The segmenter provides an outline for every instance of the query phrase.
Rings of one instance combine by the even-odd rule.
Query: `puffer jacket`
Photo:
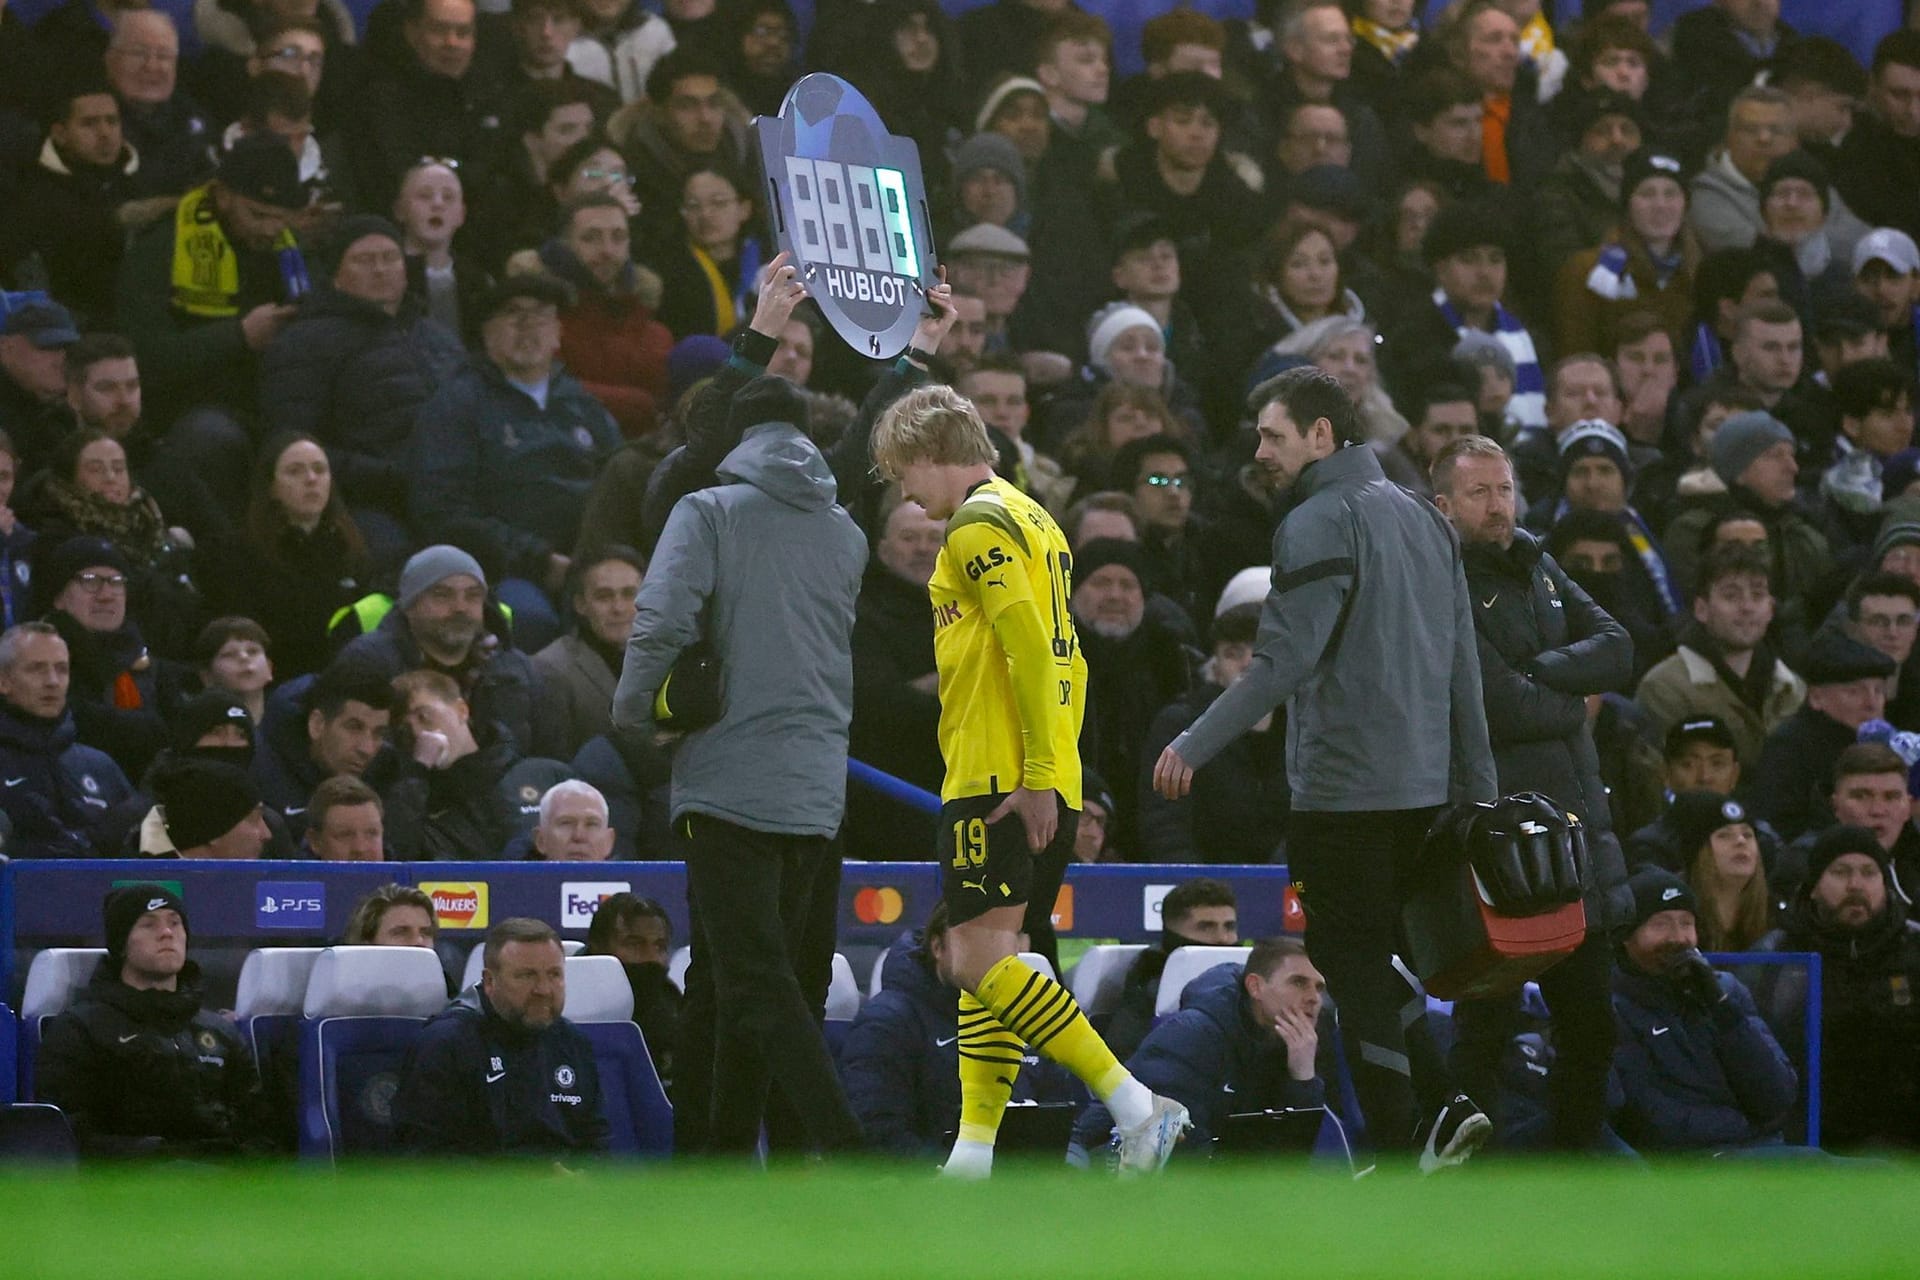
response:
[[[915,934],[898,938],[883,958],[883,990],[863,1007],[850,1028],[837,1056],[841,1080],[867,1150],[897,1156],[926,1156],[944,1150],[944,1139],[956,1126],[960,1111],[957,1034],[958,991],[937,978],[931,956]],[[1014,1082],[1013,1101],[1082,1102],[1085,1093],[1063,1069],[1029,1051]]]
[[[103,960],[76,1006],[46,1023],[36,1069],[37,1100],[59,1106],[73,1126],[82,1152],[91,1156],[143,1156],[200,1157],[263,1149],[265,1145],[260,1082],[245,1041],[229,1018],[204,1008],[198,963],[188,960],[173,991],[135,989],[121,982],[117,964]]]
[[[470,652],[480,655],[456,670],[447,671],[461,687],[475,721],[503,724],[519,745],[533,743],[533,703],[540,690],[539,678],[526,654],[512,647],[509,622],[502,611],[490,602],[483,616],[486,629],[497,643],[480,640]],[[427,659],[412,634],[403,610],[391,608],[373,631],[357,636],[340,651],[340,661],[363,662],[384,672],[390,680],[415,669],[442,669]]]
[[[492,860],[501,856],[511,840],[536,821],[539,799],[551,786],[573,777],[570,769],[560,762],[534,757],[522,757],[512,739],[497,726],[474,723],[478,749],[442,769],[429,769],[408,758],[401,763],[399,775],[384,793],[386,843],[396,859],[420,861]]]
[[[12,858],[82,857],[113,854],[112,848],[99,848],[108,812],[133,792],[121,768],[105,752],[80,744],[72,715],[65,712],[55,721],[28,716],[10,703],[0,703],[0,809],[12,827],[3,852]]]
[[[1501,795],[1536,790],[1580,816],[1587,825],[1592,878],[1587,887],[1588,912],[1598,927],[1626,919],[1631,911],[1624,860],[1613,831],[1610,807],[1587,715],[1585,695],[1620,689],[1632,679],[1632,643],[1626,632],[1565,574],[1533,535],[1518,529],[1509,548],[1478,542],[1464,549],[1467,584],[1473,601],[1487,722]]]
[[[396,316],[371,303],[330,288],[304,299],[296,316],[262,356],[260,419],[271,429],[311,433],[326,447],[336,483],[347,502],[397,514],[405,512],[407,489],[407,443],[423,406],[468,362],[458,335],[422,313],[410,298]]]

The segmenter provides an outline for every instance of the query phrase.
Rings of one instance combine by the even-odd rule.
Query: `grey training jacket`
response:
[[[1249,668],[1172,746],[1196,769],[1283,702],[1287,704],[1287,766],[1295,810],[1306,812],[1392,811],[1496,798],[1496,777],[1485,719],[1475,630],[1456,535],[1435,508],[1386,479],[1371,448],[1347,446],[1307,467],[1295,484],[1295,504],[1275,533],[1272,579]]]
[[[779,834],[832,836],[843,821],[852,697],[851,636],[867,550],[866,538],[838,504],[833,474],[816,446],[789,423],[767,423],[750,428],[716,471],[722,484],[680,498],[668,518],[638,598],[636,616],[612,710],[615,730],[651,732],[655,693],[681,651],[704,635],[719,658],[723,715],[716,723],[688,734],[674,752],[670,807],[674,821],[696,812],[751,829]]]

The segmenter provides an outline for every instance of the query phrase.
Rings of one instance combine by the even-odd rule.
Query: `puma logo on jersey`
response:
[[[1003,574],[998,577],[986,580],[986,585],[991,586],[1006,588],[1005,575]]]
[[[978,882],[963,880],[961,882],[963,888],[973,889],[980,892],[984,895],[988,892],[985,881]]]

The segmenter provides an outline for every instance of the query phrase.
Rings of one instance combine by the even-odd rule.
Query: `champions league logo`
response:
[[[923,311],[923,291],[934,286],[933,249],[917,148],[912,140],[889,135],[872,106],[855,88],[837,76],[817,72],[803,78],[788,92],[777,117],[759,117],[755,123],[777,242],[791,257],[802,283],[836,333],[858,352],[875,359],[890,359],[904,350]]]

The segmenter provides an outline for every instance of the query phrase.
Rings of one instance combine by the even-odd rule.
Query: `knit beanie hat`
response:
[[[1614,462],[1624,481],[1631,485],[1634,473],[1626,439],[1616,427],[1601,419],[1586,419],[1578,422],[1561,437],[1558,444],[1563,482],[1574,463],[1583,458],[1596,456],[1605,457]]]
[[[1422,241],[1422,256],[1427,265],[1431,266],[1466,250],[1484,246],[1507,248],[1509,241],[1507,220],[1500,211],[1488,204],[1462,201],[1444,206],[1433,218]]]
[[[176,891],[164,885],[147,882],[120,885],[109,890],[103,899],[103,919],[106,950],[110,959],[118,960],[124,957],[127,938],[138,919],[147,912],[168,909],[180,914],[183,927],[187,926],[187,915],[182,898]]]
[[[730,439],[737,439],[749,428],[770,423],[787,423],[805,434],[809,427],[809,405],[802,391],[784,377],[763,373],[748,381],[734,396],[728,411],[727,428]]]
[[[230,724],[238,727],[246,734],[250,751],[254,741],[255,727],[245,706],[230,693],[219,689],[209,689],[189,700],[176,713],[172,720],[174,748],[181,751],[191,751],[202,736],[219,726]]]
[[[1896,522],[1883,527],[1876,538],[1870,551],[1869,564],[1877,568],[1886,556],[1894,549],[1905,546],[1920,546],[1920,523],[1910,522]],[[1897,496],[1898,490],[1888,480],[1883,471],[1883,483],[1889,496]],[[1915,465],[1920,468],[1920,449],[1915,454]],[[1898,459],[1903,455],[1896,454],[1893,458]]]
[[[50,610],[54,599],[69,585],[73,578],[88,568],[105,567],[125,576],[131,573],[130,562],[117,545],[105,539],[92,536],[75,536],[50,547],[40,543],[47,551],[33,558],[33,585],[42,612]]]
[[[400,576],[398,604],[403,611],[412,607],[422,595],[447,578],[462,574],[474,577],[484,589],[488,587],[486,576],[478,561],[465,550],[446,544],[435,544],[417,553],[406,562]]]
[[[963,142],[955,152],[953,164],[954,186],[959,187],[971,174],[984,170],[994,170],[1006,176],[1015,187],[1017,203],[1024,205],[1026,194],[1026,170],[1018,150],[1010,139],[999,133],[987,131],[977,133]]]
[[[1838,858],[1850,854],[1862,854],[1870,858],[1880,867],[1883,877],[1890,878],[1891,858],[1871,830],[1859,826],[1841,825],[1828,830],[1817,839],[1808,854],[1804,883],[1809,889]]]
[[[1623,163],[1623,172],[1620,195],[1623,208],[1642,182],[1655,178],[1667,178],[1678,184],[1684,196],[1689,192],[1686,168],[1680,160],[1664,152],[1648,148],[1642,148],[1629,155]]]
[[[1832,196],[1827,168],[1817,158],[1802,150],[1796,150],[1778,158],[1769,165],[1758,186],[1760,200],[1763,205],[1775,186],[1782,181],[1792,179],[1804,180],[1814,188],[1824,212],[1830,208]]]
[[[1715,432],[1710,449],[1710,460],[1713,471],[1729,488],[1734,487],[1745,470],[1768,449],[1779,443],[1792,443],[1794,438],[1790,430],[1775,417],[1763,410],[1751,410],[1730,416]]]
[[[1141,585],[1143,592],[1148,589],[1150,580],[1145,558],[1139,543],[1119,538],[1098,538],[1086,542],[1074,556],[1073,578],[1076,585],[1088,582],[1100,569],[1118,564],[1132,572]]]
[[[176,849],[182,852],[202,846],[229,832],[263,803],[256,785],[246,771],[229,763],[178,756],[156,772],[150,783],[161,808],[167,832]]]
[[[1708,791],[1690,791],[1681,793],[1675,797],[1668,815],[1668,824],[1675,832],[1680,843],[1683,872],[1699,850],[1715,832],[1727,826],[1751,822],[1742,804],[1732,798]]]
[[[1633,912],[1628,931],[1636,930],[1655,915],[1667,910],[1683,910],[1697,915],[1697,903],[1687,883],[1673,872],[1654,866],[1645,866],[1633,873],[1628,882],[1633,901]]]
[[[354,244],[369,236],[379,236],[388,239],[404,252],[404,242],[401,232],[389,219],[373,214],[355,214],[342,220],[330,242],[332,247],[327,264],[330,273],[337,272],[341,261]]]
[[[975,132],[984,132],[988,130],[994,116],[1009,97],[1017,93],[1027,92],[1045,98],[1047,92],[1037,80],[1024,76],[1010,76],[991,87],[975,117]]]
[[[1237,572],[1224,587],[1217,601],[1214,613],[1216,619],[1231,609],[1248,603],[1263,604],[1271,586],[1272,576],[1271,568],[1264,566],[1251,566]]]
[[[716,372],[729,359],[730,347],[723,339],[710,335],[696,335],[682,339],[672,347],[668,357],[668,406],[674,405],[695,383]]]
[[[1126,331],[1138,327],[1150,327],[1158,334],[1162,331],[1159,321],[1150,313],[1139,307],[1117,302],[1095,313],[1089,325],[1089,365],[1104,372],[1110,372],[1107,357],[1114,342]]]

